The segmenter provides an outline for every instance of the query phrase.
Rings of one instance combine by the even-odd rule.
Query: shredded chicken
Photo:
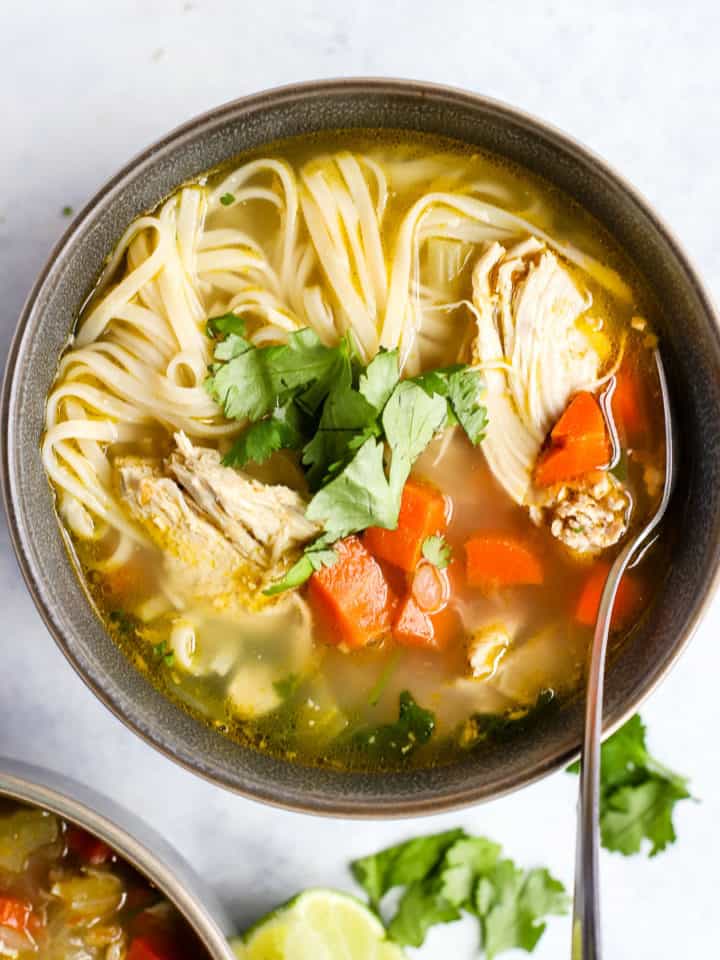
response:
[[[510,633],[504,624],[500,623],[487,625],[474,631],[469,640],[467,650],[468,663],[472,677],[476,679],[489,680],[494,676],[502,660],[510,646],[512,639]]]
[[[182,432],[174,435],[177,447],[167,461],[168,470],[199,509],[214,523],[248,560],[266,569],[319,534],[319,527],[304,517],[306,503],[298,493],[285,486],[260,483],[239,471],[222,465],[219,453],[213,449],[194,446]]]
[[[194,447],[183,434],[176,435],[177,448],[165,464],[156,459],[123,456],[115,461],[121,499],[131,515],[163,553],[168,593],[180,609],[191,600],[205,600],[218,609],[230,605],[256,606],[262,603],[261,585],[280,578],[297,556],[301,547],[318,533],[318,528],[304,517],[304,502],[298,493],[284,486],[263,484],[223,465],[216,450]]]
[[[473,347],[473,362],[484,370],[485,400],[489,421],[483,448],[489,466],[498,481],[516,502],[524,505],[532,482],[532,472],[546,434],[576,392],[589,387],[598,377],[601,359],[586,335],[576,323],[592,304],[589,294],[581,293],[570,274],[553,252],[535,237],[530,237],[509,250],[494,242],[481,256],[473,269],[473,299],[477,320],[477,334]]]
[[[580,554],[595,554],[618,542],[626,532],[632,505],[630,494],[624,485],[611,473],[603,471],[576,483],[562,485],[555,489],[541,511],[549,521],[551,533],[571,550]]]

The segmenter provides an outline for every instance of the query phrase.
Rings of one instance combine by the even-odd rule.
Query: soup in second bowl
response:
[[[231,737],[294,761],[368,770],[446,762],[486,738],[490,730],[578,687],[609,561],[631,529],[648,518],[663,484],[662,423],[648,302],[632,271],[591,217],[547,184],[492,157],[450,143],[403,134],[337,133],[282,143],[178,189],[158,210],[133,222],[118,245],[62,357],[48,403],[42,453],[62,520],[99,613],[126,654],[166,694]],[[663,572],[664,555],[655,548],[624,578],[613,621],[618,641],[641,617]]]
[[[0,956],[28,960],[36,956],[48,960],[206,960],[207,953],[182,917],[155,887],[117,856],[102,840],[48,812],[0,797]]]

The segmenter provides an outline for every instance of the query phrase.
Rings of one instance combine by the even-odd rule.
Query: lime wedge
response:
[[[255,924],[244,936],[233,941],[232,946],[239,960],[406,960],[405,955],[399,947],[387,940],[385,930],[380,920],[368,907],[350,895],[327,889],[313,889],[302,893]]]

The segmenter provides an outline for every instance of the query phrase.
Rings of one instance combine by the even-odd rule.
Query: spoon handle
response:
[[[613,608],[620,580],[631,560],[650,539],[666,512],[674,486],[677,457],[676,430],[672,415],[668,385],[660,353],[656,348],[654,355],[664,412],[665,480],[661,500],[649,522],[626,544],[617,556],[608,574],[602,595],[593,638],[587,682],[585,725],[579,790],[571,955],[573,960],[601,960],[600,900],[599,895],[599,810],[602,725],[605,663],[607,646]]]
[[[594,633],[587,685],[585,724],[578,805],[574,900],[572,932],[572,960],[601,960],[601,947],[598,858],[599,854],[598,830],[599,814],[600,752],[602,733],[602,715],[605,663],[609,629],[616,592],[627,562],[621,555],[610,570],[603,593]]]

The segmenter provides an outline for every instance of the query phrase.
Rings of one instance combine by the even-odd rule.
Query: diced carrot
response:
[[[127,955],[127,960],[176,960],[179,956],[172,944],[154,936],[144,935],[133,938],[131,942]]]
[[[556,444],[593,436],[606,437],[606,426],[604,417],[598,401],[594,395],[586,390],[574,395],[567,407],[556,423],[551,432],[551,438]]]
[[[446,648],[450,640],[459,633],[460,623],[459,617],[454,609],[447,607],[434,614],[428,614],[420,606],[412,594],[408,594],[401,603],[393,627],[393,637],[401,646],[416,647],[438,651]]]
[[[0,896],[0,927],[4,927],[9,928],[24,934],[28,934],[33,909],[32,904],[26,901],[16,898],[8,896]]]
[[[585,626],[594,626],[598,615],[602,594],[610,567],[609,563],[600,562],[595,564],[584,583],[577,601],[574,614],[576,621]],[[624,627],[641,612],[644,600],[643,590],[639,581],[631,575],[625,575],[619,584],[613,609],[612,626],[615,630]]]
[[[446,529],[446,502],[439,490],[430,484],[410,478],[405,485],[402,496],[397,528],[393,530],[377,527],[368,527],[363,536],[363,540],[368,549],[376,556],[410,573],[415,569],[421,557],[423,543],[427,537],[442,532]]]
[[[308,582],[308,597],[326,642],[352,649],[362,647],[390,632],[392,614],[395,604],[395,598],[378,562],[357,537],[351,536],[335,544],[334,549],[339,558],[332,566],[324,567],[314,573]]]
[[[540,486],[549,486],[578,478],[607,465],[611,456],[611,449],[608,439],[592,436],[569,442],[565,445],[552,445],[542,453],[535,469],[534,480]]]
[[[628,359],[621,366],[615,377],[615,389],[612,395],[611,405],[613,414],[619,430],[635,442],[644,438],[649,431],[650,425],[647,402],[647,394],[644,386],[640,369],[636,360]]]
[[[543,582],[544,577],[542,564],[532,549],[518,539],[508,535],[477,535],[465,543],[467,582],[473,586],[485,587],[538,584]]]
[[[575,395],[551,431],[549,445],[540,456],[535,471],[535,482],[541,486],[549,486],[576,478],[607,465],[611,457],[612,449],[603,413],[598,401],[593,394],[584,391]]]
[[[74,826],[69,826],[67,832],[68,850],[86,863],[96,866],[107,862],[113,855],[112,849],[104,842],[81,828]]]

